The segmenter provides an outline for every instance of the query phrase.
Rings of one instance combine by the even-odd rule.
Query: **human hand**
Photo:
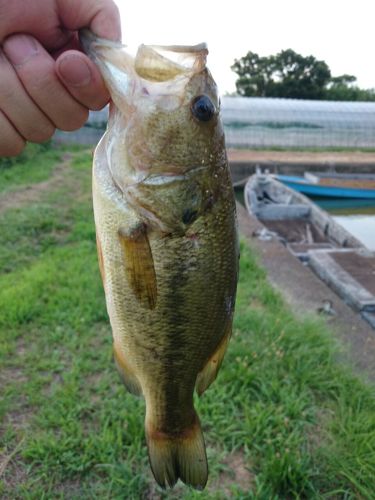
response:
[[[79,51],[78,29],[88,27],[100,37],[116,40],[121,38],[120,20],[118,10],[112,0],[35,0],[31,1],[17,0],[0,0],[0,156],[15,156],[23,150],[26,141],[37,142],[44,142],[52,136],[56,128],[69,131],[79,129],[87,119],[89,110],[99,110],[109,101],[109,95],[97,67],[86,55]]]

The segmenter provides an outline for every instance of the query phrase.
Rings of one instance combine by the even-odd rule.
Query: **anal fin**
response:
[[[137,377],[133,372],[126,361],[124,356],[120,349],[114,344],[113,346],[114,360],[122,381],[129,392],[137,396],[141,396],[143,394],[141,386]]]
[[[118,234],[121,245],[123,251],[126,277],[131,288],[137,298],[143,306],[149,309],[154,309],[156,305],[157,295],[157,284],[153,258],[147,234],[147,228],[142,226],[129,236],[120,230]]]
[[[204,367],[198,374],[196,384],[196,391],[200,397],[204,392],[213,382],[216,378],[224,357],[231,335],[231,325],[226,332],[224,336],[216,350],[206,363]]]

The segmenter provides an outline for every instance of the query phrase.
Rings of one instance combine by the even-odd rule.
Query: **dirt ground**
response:
[[[0,213],[12,208],[18,208],[33,202],[37,201],[42,193],[55,188],[63,183],[65,170],[71,158],[71,154],[64,154],[61,163],[57,165],[51,177],[46,181],[45,181],[18,189],[5,194],[0,197]]]

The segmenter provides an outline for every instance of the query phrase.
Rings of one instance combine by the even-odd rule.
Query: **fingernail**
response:
[[[91,70],[88,65],[82,57],[73,55],[68,56],[64,57],[59,61],[59,73],[62,78],[66,84],[70,86],[79,87],[87,85],[90,83],[92,77]]]
[[[38,45],[36,41],[33,37],[26,35],[20,34],[22,35],[14,35],[5,40],[3,47],[6,55],[10,61],[13,65],[18,66],[23,64],[33,57],[38,54]]]

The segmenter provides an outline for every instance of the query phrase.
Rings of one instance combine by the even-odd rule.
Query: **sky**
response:
[[[358,86],[365,88],[375,88],[375,0],[259,0],[255,1],[249,0],[152,0],[116,0],[121,12],[123,35],[123,42],[132,49],[142,43],[149,44],[179,44],[194,45],[201,42],[207,42],[209,51],[208,64],[222,94],[235,91],[236,74],[229,69],[236,58],[240,58],[250,51],[255,52],[262,56],[267,56],[289,48],[305,56],[311,55],[326,62],[330,68],[334,77],[344,73],[356,75]]]

